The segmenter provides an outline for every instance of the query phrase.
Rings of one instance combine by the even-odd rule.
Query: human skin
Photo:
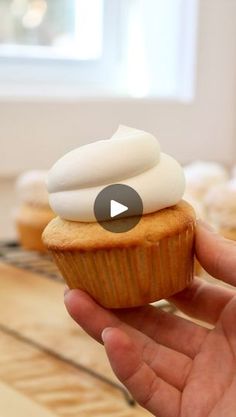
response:
[[[213,285],[195,277],[191,285],[186,289],[169,300],[186,314],[210,324],[210,329],[168,313],[149,305],[137,308],[121,310],[108,310],[101,307],[87,294],[79,290],[65,290],[65,304],[70,315],[89,335],[99,342],[103,343],[112,368],[117,377],[127,388],[137,402],[155,416],[164,417],[236,417],[236,292],[234,288],[230,289]],[[201,222],[197,225],[196,238],[196,255],[204,269],[213,276],[236,287],[236,243],[221,237]]]

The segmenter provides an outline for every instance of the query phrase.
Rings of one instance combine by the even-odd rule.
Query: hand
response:
[[[70,315],[90,335],[105,346],[106,352],[114,372],[138,402],[153,414],[160,417],[236,417],[236,291],[208,284],[196,277],[191,286],[177,295],[172,297],[170,301],[187,314],[211,324],[213,328],[209,329],[165,312],[150,305],[140,308],[110,311],[101,307],[85,293],[79,290],[68,291],[65,296],[65,302]],[[222,238],[199,224],[197,228],[196,243],[196,253],[201,264],[209,273],[217,278],[236,286],[236,243]]]

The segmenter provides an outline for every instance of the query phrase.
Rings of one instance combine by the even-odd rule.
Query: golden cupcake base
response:
[[[30,205],[25,205],[19,208],[16,218],[16,226],[20,243],[25,249],[38,251],[43,252],[48,251],[42,240],[42,234],[47,224],[56,216],[49,207],[41,207]]]
[[[182,290],[189,284],[193,277],[193,250],[195,219],[195,215],[191,206],[184,201],[177,205],[152,214],[144,215],[139,223],[134,229],[121,234],[117,234],[106,231],[98,223],[91,223],[69,222],[56,218],[48,225],[43,235],[44,242],[52,254],[56,263],[70,288],[79,288],[89,293],[98,303],[108,308],[124,308],[144,305],[168,297]]]

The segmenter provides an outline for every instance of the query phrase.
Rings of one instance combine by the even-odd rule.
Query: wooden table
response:
[[[63,300],[63,284],[31,272],[0,263],[0,417],[51,417],[55,416],[70,417],[74,416],[85,417],[137,417],[151,415],[140,407],[131,407],[126,400],[122,391],[117,388],[90,375],[82,369],[76,369],[75,363],[95,371],[107,378],[115,384],[119,383],[113,374],[108,363],[103,347],[94,341],[80,328],[75,324],[65,311]]]

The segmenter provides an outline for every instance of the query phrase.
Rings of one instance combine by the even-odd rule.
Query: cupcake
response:
[[[42,241],[42,233],[47,224],[52,220],[55,215],[49,205],[46,184],[47,171],[34,170],[36,171],[29,171],[20,175],[16,183],[16,190],[18,197],[19,205],[15,214],[15,221],[20,243],[24,247],[29,250],[46,251],[46,248]]]
[[[121,125],[111,140],[102,140],[79,148],[62,157],[51,169],[48,176],[49,200],[53,211],[59,215],[49,223],[43,234],[43,241],[52,254],[55,261],[70,288],[78,288],[84,290],[103,306],[109,308],[122,308],[139,306],[165,298],[184,289],[193,278],[193,246],[195,222],[195,214],[192,206],[182,200],[185,184],[184,173],[179,164],[170,156],[161,152],[158,141],[151,134]],[[103,227],[102,222],[97,222],[94,207],[97,196],[106,186],[119,184],[131,187],[141,198],[143,205],[143,213],[135,227],[121,233],[114,233]],[[115,226],[130,220],[129,210],[116,218],[104,219],[104,223],[110,221]]]
[[[225,237],[236,241],[236,178],[235,178],[225,184],[214,187],[206,196],[204,202],[205,205],[209,223],[213,226]]]
[[[190,194],[186,193],[184,195],[184,200],[188,202],[193,207],[196,214],[197,219],[201,219],[206,221],[206,215],[203,204]],[[194,275],[201,276],[203,273],[203,269],[196,257],[195,256],[194,265]]]
[[[186,182],[186,194],[190,196],[202,204],[204,197],[209,190],[216,185],[225,183],[228,179],[228,174],[225,168],[218,163],[214,162],[196,161],[184,167]]]

